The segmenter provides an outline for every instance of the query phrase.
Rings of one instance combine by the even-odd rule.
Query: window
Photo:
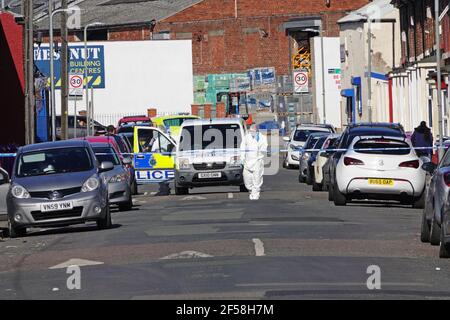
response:
[[[239,125],[235,124],[210,124],[212,125],[194,126],[188,126],[183,128],[180,139],[180,151],[192,150],[221,149],[240,148],[242,140],[241,129]]]
[[[109,162],[113,163],[114,166],[120,165],[120,161],[116,153],[113,148],[93,148],[94,151],[97,159],[99,163],[105,162]]]
[[[371,154],[394,155],[408,155],[411,151],[410,146],[404,141],[388,139],[381,138],[379,139],[363,139],[358,141],[354,146],[355,152],[365,154]],[[357,150],[361,148],[363,150]]]

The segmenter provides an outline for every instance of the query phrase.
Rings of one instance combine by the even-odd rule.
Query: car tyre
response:
[[[323,187],[322,188],[322,184],[316,183],[315,178],[313,182],[312,190],[318,192],[322,191]]]
[[[243,185],[240,185],[240,192],[248,192],[250,191],[246,188],[245,184],[241,184]]]
[[[109,204],[106,207],[106,213],[104,217],[98,220],[97,221],[97,227],[100,229],[110,229],[112,226],[112,221],[110,209]]]
[[[429,243],[430,241],[430,224],[427,220],[425,212],[424,212],[422,216],[421,232],[421,236],[420,238],[422,243]]]
[[[26,236],[27,230],[26,228],[20,228],[14,227],[9,218],[8,221],[8,233],[10,238],[15,238],[22,237]]]
[[[441,235],[440,228],[433,216],[431,225],[430,236],[430,244],[433,246],[438,246],[440,243],[440,237]]]
[[[313,185],[313,179],[312,175],[309,170],[307,170],[306,177],[306,184],[310,186]]]
[[[132,198],[132,197],[131,194],[128,201],[124,203],[120,203],[119,206],[119,211],[128,211],[132,210],[133,205]]]
[[[175,183],[175,194],[178,195],[188,195],[189,193],[189,189],[187,187],[183,187],[177,186]]]
[[[305,183],[305,180],[301,173],[299,173],[299,178],[298,179],[299,183]]]
[[[337,184],[335,183],[333,187],[333,200],[335,205],[338,206],[346,206],[347,202],[347,197],[339,191]]]
[[[426,196],[424,191],[421,196],[417,198],[416,197],[413,201],[412,207],[415,209],[423,209],[425,206],[425,198]]]
[[[328,201],[332,202],[334,200],[334,196],[333,185],[329,184],[328,187]]]
[[[136,181],[135,180],[133,184],[132,185],[132,189],[131,187],[132,193],[132,195],[138,195],[138,185]]]

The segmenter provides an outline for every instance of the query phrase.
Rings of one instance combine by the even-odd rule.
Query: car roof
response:
[[[183,128],[185,126],[205,125],[218,124],[236,124],[241,125],[242,123],[242,119],[238,118],[228,118],[226,119],[197,119],[187,120],[182,124]]]
[[[119,122],[135,121],[150,120],[151,120],[148,116],[142,115],[138,115],[136,116],[127,116],[120,119]]]
[[[101,142],[92,142],[94,143],[90,143],[93,148],[112,148],[114,151],[114,148],[110,145],[112,144]]]
[[[76,138],[76,139],[80,140],[84,140],[90,143],[104,143],[108,144],[117,145],[117,142],[116,142],[114,137],[112,136],[86,136],[88,137]]]
[[[81,140],[61,140],[63,141],[48,142],[28,145],[24,146],[19,149],[19,152],[31,152],[35,151],[52,149],[59,148],[85,147],[89,147],[89,143],[85,141]]]
[[[405,135],[403,131],[398,128],[389,127],[365,126],[361,126],[359,127],[355,127],[350,130],[350,135],[354,136],[359,135],[382,135],[389,136],[387,135],[395,136],[399,136],[404,137]]]
[[[188,119],[200,119],[200,117],[193,115],[168,115],[170,116],[166,116],[156,117],[152,118],[152,121],[164,120],[173,119],[187,118]]]

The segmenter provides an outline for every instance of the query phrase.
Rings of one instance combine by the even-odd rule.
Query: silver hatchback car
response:
[[[99,228],[103,229],[110,228],[112,224],[108,199],[108,182],[105,176],[105,172],[113,170],[114,166],[111,162],[98,163],[93,151],[88,142],[81,140],[70,140],[30,145],[22,147],[18,150],[11,179],[11,184],[7,196],[7,204],[8,222],[10,237],[24,236],[28,227],[56,227],[84,223],[88,221],[96,221]]]

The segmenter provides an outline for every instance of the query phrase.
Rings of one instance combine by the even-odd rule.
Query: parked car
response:
[[[439,165],[430,162],[423,164],[423,169],[428,172],[430,176],[427,182],[426,191],[425,203],[422,217],[421,234],[421,241],[425,243],[430,243],[433,245],[439,245],[441,241],[441,232],[444,232],[444,236],[447,237],[447,230],[441,230],[443,221],[447,219],[448,199],[450,188],[450,152],[448,148],[445,154]]]
[[[0,185],[3,184],[8,183],[9,181],[9,176],[8,172],[1,167],[0,168]]]
[[[316,161],[317,155],[318,154],[320,149],[322,148],[324,143],[328,136],[329,135],[322,135],[324,136],[320,136],[316,143],[315,143],[313,147],[314,151],[312,151],[311,150],[309,159],[306,162],[306,168],[307,166],[306,173],[306,183],[309,185],[313,185],[314,179],[314,165]],[[313,190],[316,191],[318,190]]]
[[[313,133],[325,132],[326,133],[334,133],[335,131],[333,127],[329,125],[320,125],[304,124],[298,126],[291,134],[289,137],[283,137],[283,139],[287,144],[287,154],[283,162],[283,167],[288,168],[298,168],[300,161],[300,153],[301,149],[305,144],[309,136]]]
[[[117,130],[123,126],[127,126],[131,125],[136,126],[136,125],[140,126],[145,125],[153,126],[152,121],[148,116],[142,115],[138,115],[134,116],[128,116],[121,118],[118,122]]]
[[[334,160],[333,158],[339,147],[341,138],[343,137],[340,134],[339,138],[330,143],[329,147],[324,154],[327,158],[327,159],[322,169],[323,180],[322,183],[322,189],[325,191],[329,191],[328,189],[331,184],[331,172],[332,168],[331,168]],[[330,200],[330,193],[328,196],[330,201],[332,201],[332,197]]]
[[[330,132],[325,132],[321,131],[323,132],[311,133],[302,149],[299,153],[300,158],[299,167],[299,183],[306,183],[311,184],[311,181],[308,181],[308,160],[310,159],[312,152],[311,150],[313,149],[315,145],[321,137],[327,136]]]
[[[118,205],[120,211],[124,211],[131,210],[133,205],[132,198],[132,186],[134,182],[134,177],[128,169],[132,162],[131,158],[125,157],[121,159],[113,147],[107,143],[90,143],[97,159],[100,163],[105,162],[109,162],[114,165],[114,169],[104,174],[105,177],[108,182],[109,203]]]
[[[336,141],[340,138],[340,134],[330,134],[325,140],[322,146],[322,150],[318,152],[315,158],[314,166],[313,171],[314,169],[313,182],[313,191],[322,191],[324,188],[324,168],[329,159],[330,156],[335,148]]]
[[[328,197],[330,201],[333,201],[333,186],[335,185],[336,169],[337,164],[345,152],[344,150],[348,149],[351,143],[356,136],[374,136],[378,135],[383,136],[397,137],[406,138],[405,132],[401,124],[394,123],[359,123],[355,124],[350,124],[345,130],[340,138],[338,147],[339,151],[332,154],[329,161],[328,167],[329,175],[326,187],[329,193]]]
[[[133,153],[127,149],[123,144],[122,138],[115,135],[106,135],[104,136],[90,136],[82,138],[78,138],[88,141],[90,143],[105,143],[110,145],[114,150],[118,154],[120,162],[124,164],[129,173],[131,178],[131,182],[132,194],[136,195],[138,192],[137,182],[135,176],[135,170],[133,166],[133,160],[130,153]],[[126,157],[132,160],[130,161],[125,161]]]
[[[62,141],[30,145],[22,147],[18,150],[7,198],[8,225],[10,237],[25,236],[28,227],[56,227],[84,223],[88,221],[96,221],[99,228],[108,228],[112,226],[108,200],[108,186],[104,175],[115,167],[109,162],[98,163],[89,142],[81,140],[67,140]]]
[[[87,116],[77,116],[76,118],[77,124],[75,133],[75,126],[74,128],[75,117],[68,115],[68,138],[71,139],[77,137],[85,137],[87,134]],[[94,120],[91,120],[94,126],[95,131],[94,135],[99,135],[106,134],[106,126],[105,126]],[[61,140],[61,116],[56,116],[56,134],[57,140]]]
[[[411,204],[416,208],[423,207],[425,196],[425,181],[426,173],[421,167],[423,163],[414,150],[410,141],[405,138],[393,136],[376,135],[372,136],[358,136],[353,139],[348,150],[344,152],[336,167],[336,179],[333,188],[333,198],[335,205],[341,206],[354,199],[397,200],[405,204]]]
[[[182,124],[179,146],[176,155],[175,190],[177,195],[188,194],[189,188],[209,186],[215,186],[228,185],[239,186],[241,191],[246,191],[243,180],[243,167],[241,161],[241,143],[246,132],[245,124],[242,119],[233,119],[201,120],[190,120],[186,121]],[[207,138],[210,132],[215,134],[221,132],[223,139],[219,138],[211,142],[211,137]],[[197,132],[201,134],[201,138],[196,136]]]

